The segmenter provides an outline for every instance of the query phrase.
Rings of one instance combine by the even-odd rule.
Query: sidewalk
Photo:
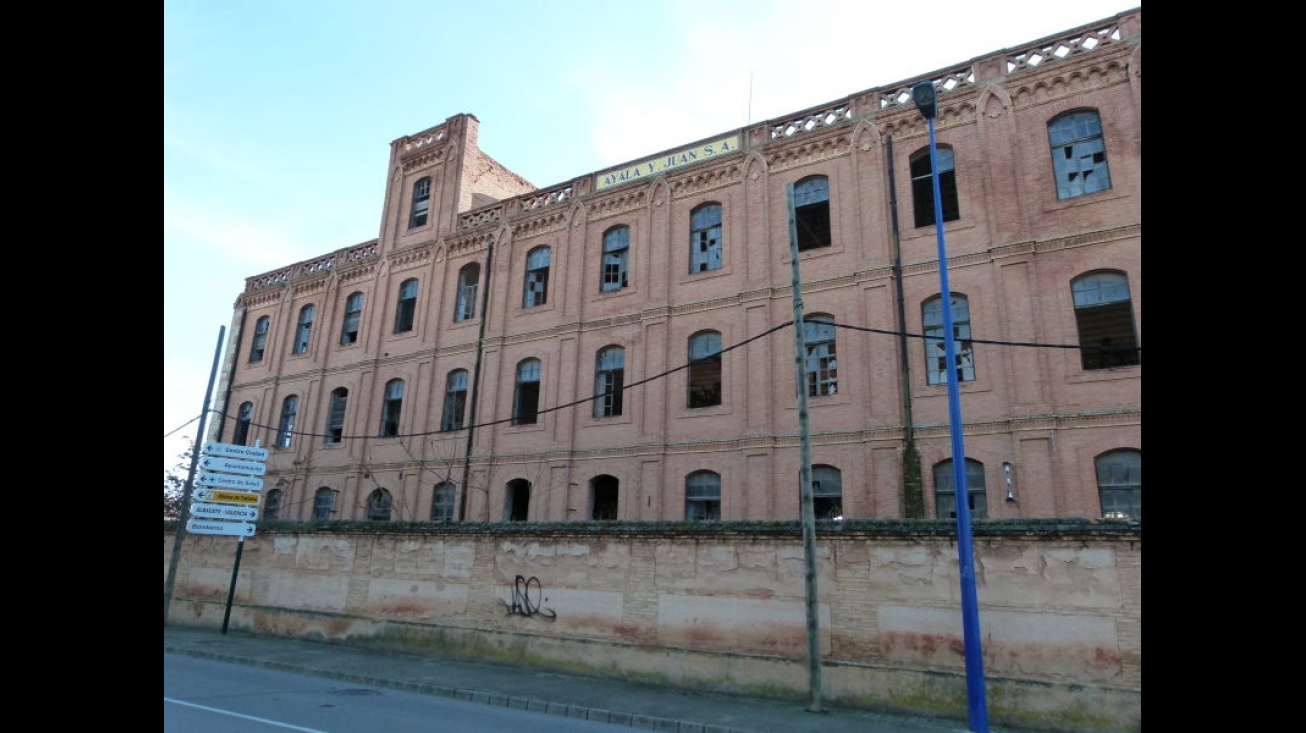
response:
[[[806,709],[807,701],[787,701],[683,690],[609,678],[573,675],[511,666],[384,652],[330,643],[208,629],[166,626],[164,630],[164,652],[308,674],[366,685],[441,696],[629,726],[633,728],[688,733],[965,733],[967,721],[888,715],[858,710],[831,708],[817,714]]]

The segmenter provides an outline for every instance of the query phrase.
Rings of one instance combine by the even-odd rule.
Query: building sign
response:
[[[703,161],[739,150],[739,137],[735,135],[696,147],[673,152],[661,157],[647,160],[621,169],[616,169],[596,175],[596,191],[642,179],[683,166]]]

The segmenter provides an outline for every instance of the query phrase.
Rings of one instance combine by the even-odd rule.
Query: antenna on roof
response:
[[[750,74],[748,100],[747,125],[751,125],[751,107],[752,99],[753,77],[753,73],[750,68]]]

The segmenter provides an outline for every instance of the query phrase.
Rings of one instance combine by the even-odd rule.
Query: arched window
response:
[[[813,465],[812,470],[812,488],[814,515],[816,519],[843,519],[841,476],[840,470],[832,466],[824,465]]]
[[[626,226],[616,226],[606,231],[603,236],[603,250],[601,292],[612,292],[626,288],[628,284],[630,229]]]
[[[262,316],[256,321],[249,358],[250,363],[262,361],[265,353],[268,334],[270,330],[270,316]]]
[[[431,517],[433,521],[452,521],[455,517],[454,511],[455,507],[456,489],[455,485],[449,482],[443,482],[435,486],[432,499]]]
[[[366,509],[368,521],[389,521],[392,515],[393,501],[391,494],[386,489],[378,488],[368,496]]]
[[[431,181],[430,177],[424,177],[417,180],[413,185],[409,229],[425,225],[428,221]]]
[[[828,179],[824,176],[813,176],[792,184],[791,215],[797,229],[797,249],[801,251],[832,246]]]
[[[1072,290],[1083,370],[1092,370],[1137,365],[1142,361],[1138,347],[1128,280],[1124,273],[1116,271],[1098,271],[1081,276],[1072,281]]]
[[[380,437],[391,437],[398,436],[405,385],[403,379],[393,379],[386,383],[381,417]]]
[[[252,421],[252,416],[253,406],[252,402],[244,402],[239,407],[233,433],[232,443],[236,445],[248,445],[249,433]]]
[[[936,296],[925,301],[922,307],[927,384],[947,384],[946,343],[944,324],[943,300],[941,296]],[[968,300],[966,296],[953,292],[951,302],[957,377],[958,382],[975,381],[975,369]]]
[[[447,378],[441,425],[441,431],[450,431],[459,430],[464,427],[465,412],[467,393],[467,386],[468,371],[459,369],[449,373]]]
[[[311,305],[307,305],[302,308],[300,312],[293,351],[296,354],[303,354],[307,352],[309,344],[315,312],[315,306]]]
[[[418,279],[409,279],[400,284],[399,297],[396,310],[394,332],[399,333],[412,331],[414,327],[418,292]]]
[[[929,148],[924,148],[912,154],[910,158],[910,171],[912,179],[913,208],[916,227],[932,226],[935,222],[932,167]],[[959,219],[959,205],[956,185],[954,155],[951,146],[936,146],[939,169],[939,184],[944,222]]]
[[[697,332],[689,338],[688,399],[688,407],[693,408],[721,405],[721,377],[722,373],[721,346],[721,336],[719,332],[710,330]]]
[[[809,397],[833,395],[837,394],[837,367],[835,329],[833,317],[827,314],[815,314],[804,318],[804,336],[807,355],[806,362],[806,377]]]
[[[956,518],[956,486],[951,458],[935,464],[933,472],[934,476],[936,500],[936,517],[941,518]],[[970,516],[973,519],[987,518],[987,507],[983,466],[981,462],[967,458],[965,462],[966,477]]]
[[[275,488],[268,491],[264,499],[262,514],[262,518],[268,520],[279,520],[281,514],[283,499],[283,490]]]
[[[624,381],[624,349],[618,346],[611,346],[601,350],[597,356],[595,388],[594,417],[618,416],[622,414]]]
[[[718,269],[722,266],[722,206],[716,203],[708,203],[695,208],[691,213],[691,235],[690,270],[691,274]]]
[[[1141,522],[1141,451],[1130,449],[1119,449],[1104,453],[1095,459],[1096,476],[1103,517],[1119,517],[1126,516],[1130,519]]]
[[[326,487],[322,487],[317,490],[314,497],[313,512],[313,521],[326,521],[331,520],[336,512],[336,505],[338,492]]]
[[[1065,199],[1084,195],[1111,188],[1111,184],[1105,144],[1099,114],[1091,109],[1066,113],[1053,119],[1048,126],[1048,131],[1058,198]]]
[[[519,363],[517,368],[512,419],[513,426],[537,423],[541,373],[541,362],[537,359],[526,359]]]
[[[690,521],[719,520],[721,516],[721,497],[720,474],[709,470],[691,472],[685,479],[685,518]]]
[[[528,521],[531,486],[530,482],[524,479],[515,479],[507,483],[505,497],[505,521],[515,522]]]
[[[291,448],[297,412],[298,396],[290,395],[284,399],[279,423],[277,445],[281,449]]]
[[[479,279],[480,265],[476,263],[471,263],[462,267],[459,272],[457,291],[457,300],[454,320],[458,322],[475,318],[477,294]]]
[[[523,302],[523,308],[531,308],[547,304],[549,276],[551,261],[551,249],[547,246],[540,246],[530,250],[527,255]]]
[[[351,345],[357,342],[360,328],[361,316],[365,296],[360,291],[349,295],[346,301],[340,340],[341,345]]]
[[[590,480],[591,502],[591,508],[590,519],[595,520],[614,520],[618,519],[619,480],[613,476],[604,474],[597,476]]]
[[[329,445],[338,444],[342,440],[348,394],[348,389],[341,387],[332,391],[330,396],[326,434],[324,438],[324,443]]]

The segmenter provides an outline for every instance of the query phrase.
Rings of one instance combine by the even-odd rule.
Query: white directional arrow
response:
[[[266,474],[266,465],[261,462],[236,460],[209,456],[201,459],[198,466],[203,470],[257,476]]]
[[[187,531],[194,534],[245,536],[253,536],[255,532],[255,525],[251,523],[240,522],[213,521],[194,519],[187,521]]]
[[[263,448],[213,442],[208,442],[202,447],[201,456],[208,456],[264,461],[269,457],[269,449]]]
[[[203,487],[228,488],[249,491],[260,491],[264,485],[263,479],[254,477],[230,474],[204,472],[199,474],[196,480],[197,485]]]
[[[190,514],[197,519],[256,520],[258,516],[258,509],[253,507],[207,503],[197,503],[190,504]]]

